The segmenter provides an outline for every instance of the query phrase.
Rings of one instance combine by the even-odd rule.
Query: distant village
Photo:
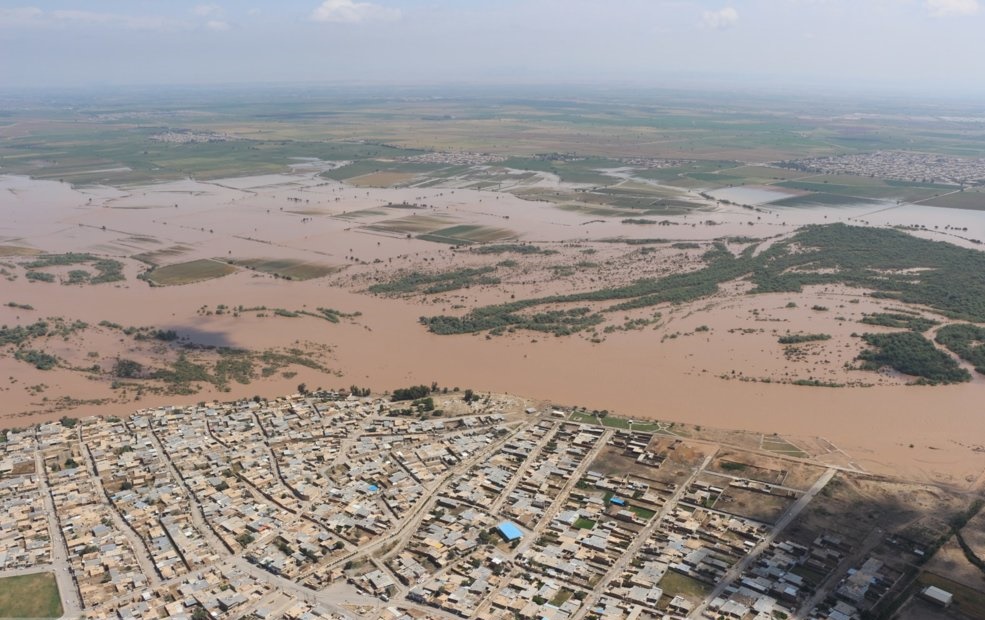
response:
[[[731,451],[672,429],[641,433],[619,420],[496,396],[421,398],[411,403],[331,391],[280,398],[142,410],[127,418],[66,419],[8,433],[0,448],[0,576],[43,570],[55,573],[67,617],[139,619],[473,618],[534,620],[672,618],[860,620],[911,594],[923,604],[939,610],[952,604],[953,594],[935,585],[914,590],[912,569],[931,555],[934,536],[872,530],[862,536],[852,522],[815,526],[847,471],[775,453]]]
[[[985,159],[950,157],[944,155],[897,151],[876,151],[877,152],[818,157],[774,163],[778,166],[810,172],[838,175],[839,174],[922,183],[948,184],[961,186],[985,184]]]

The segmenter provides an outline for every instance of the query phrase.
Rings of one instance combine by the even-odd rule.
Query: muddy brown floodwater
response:
[[[802,224],[847,221],[892,224],[892,211],[852,208],[757,213],[735,208],[669,218],[675,225],[642,228],[604,220],[503,194],[438,188],[366,189],[326,181],[310,173],[201,182],[187,181],[134,188],[80,188],[17,177],[0,177],[0,244],[54,252],[89,252],[123,260],[127,281],[87,287],[27,281],[15,257],[0,257],[18,277],[0,280],[0,302],[31,305],[34,311],[0,305],[0,325],[24,324],[46,317],[173,329],[203,344],[261,349],[307,342],[332,347],[325,363],[342,377],[298,367],[296,377],[275,376],[222,393],[205,389],[192,396],[145,395],[141,401],[75,406],[71,414],[125,414],[140,407],[293,392],[299,382],[323,387],[358,385],[383,391],[421,382],[524,395],[547,402],[604,409],[623,415],[824,440],[864,470],[971,487],[980,485],[985,466],[985,381],[938,387],[907,386],[905,378],[844,369],[859,347],[852,335],[862,314],[893,306],[844,288],[813,289],[797,296],[724,294],[688,305],[663,309],[660,321],[641,330],[613,332],[598,344],[585,336],[563,337],[524,332],[489,338],[484,335],[436,336],[417,322],[421,315],[439,314],[464,299],[487,303],[536,289],[546,294],[593,285],[587,280],[525,282],[522,274],[500,287],[480,287],[436,297],[381,298],[364,292],[376,274],[462,262],[447,246],[366,227],[403,217],[440,215],[454,223],[509,229],[517,239],[545,243],[574,258],[590,246],[609,261],[630,250],[595,241],[615,237],[660,237],[684,240],[708,240],[726,235],[769,236],[790,233]],[[0,360],[0,424],[14,427],[67,412],[19,416],[63,395],[82,400],[112,397],[111,382],[64,369],[40,371],[9,356]],[[156,259],[165,264],[201,258],[239,259],[280,258],[340,268],[339,274],[304,281],[290,281],[247,270],[206,282],[153,288],[135,277],[147,266],[130,257],[167,250]],[[204,315],[199,308],[218,305],[312,310],[322,306],[362,315],[338,324],[311,318]],[[968,237],[985,237],[985,213],[913,207],[899,211],[900,223],[968,227]],[[115,334],[97,330],[49,347],[63,359],[95,352],[102,361],[128,352],[129,343]],[[806,347],[799,360],[786,356],[776,337],[789,331],[831,333],[831,341]],[[818,388],[781,384],[782,379],[812,376],[826,381],[868,383],[870,387]],[[385,205],[404,202],[425,205],[419,210],[396,209]],[[811,312],[814,304],[831,306],[831,313]],[[925,236],[964,242],[930,230]],[[44,394],[26,389],[44,383]]]

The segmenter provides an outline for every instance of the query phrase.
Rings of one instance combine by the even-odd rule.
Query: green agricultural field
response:
[[[823,115],[804,114],[805,101],[798,99],[729,96],[728,101],[712,95],[662,90],[657,97],[595,91],[545,97],[520,89],[499,89],[496,94],[410,98],[356,94],[335,88],[313,89],[303,97],[276,91],[258,91],[142,95],[72,103],[72,107],[46,102],[5,111],[6,124],[28,123],[32,131],[5,136],[0,146],[0,163],[7,172],[82,184],[132,185],[154,181],[192,177],[203,179],[287,171],[300,157],[351,164],[325,173],[326,178],[347,179],[377,172],[428,174],[437,185],[454,175],[483,180],[467,166],[406,161],[407,157],[429,152],[470,152],[503,155],[507,160],[494,166],[557,175],[562,181],[593,186],[610,186],[614,179],[599,170],[621,167],[637,168],[637,176],[683,187],[699,187],[715,181],[766,182],[795,177],[757,164],[741,167],[745,163],[896,149],[977,157],[985,155],[979,132],[959,128],[943,120],[907,124],[892,117],[869,121],[870,131],[847,130],[838,113],[856,111],[831,102]],[[164,127],[221,134],[213,141],[177,143],[154,140]],[[649,168],[640,160],[669,161],[675,168]],[[724,174],[702,181],[685,175],[720,171]],[[131,113],[141,110],[139,126]],[[510,181],[496,176],[490,183]]]
[[[62,615],[63,610],[55,577],[53,573],[37,573],[28,575],[9,577],[0,579],[0,618],[57,618]]]
[[[340,219],[347,220],[357,220],[363,218],[369,218],[389,215],[386,211],[379,209],[363,209],[361,210],[351,211],[333,216]]]
[[[892,180],[885,180],[877,178],[845,175],[815,175],[805,178],[777,183],[777,186],[814,192],[880,200],[890,199],[907,201],[924,200],[939,194],[947,193],[956,190],[954,186],[938,184]],[[801,173],[802,177],[807,175]]]
[[[518,234],[508,229],[489,226],[463,224],[437,230],[431,233],[422,234],[417,237],[422,240],[459,245],[481,242],[490,242],[516,238]]]
[[[951,193],[920,202],[923,205],[958,209],[977,210],[985,210],[985,192],[981,191],[966,191],[962,192]]]
[[[878,204],[877,200],[849,195],[845,195],[828,193],[813,193],[800,196],[795,196],[771,202],[770,207],[805,207],[828,206],[843,206],[867,204]]]
[[[330,265],[290,259],[258,259],[235,259],[223,261],[231,265],[261,272],[292,280],[306,280],[323,277],[339,271],[340,267]]]
[[[156,267],[161,263],[192,250],[191,247],[181,244],[177,244],[161,249],[132,255],[131,258]]]
[[[445,167],[445,165],[413,162],[402,162],[386,161],[375,159],[366,160],[356,161],[348,165],[322,173],[323,177],[335,180],[347,180],[374,174],[421,174],[435,171]]]
[[[183,285],[222,277],[236,272],[237,268],[226,263],[210,259],[200,259],[152,269],[141,276],[152,284],[162,286]]]
[[[443,216],[425,215],[413,215],[409,216],[387,220],[370,225],[366,229],[382,232],[402,234],[417,234],[433,232],[447,227],[454,222],[452,219]]]
[[[599,170],[624,166],[621,162],[605,158],[582,158],[566,159],[562,155],[550,158],[524,158],[516,157],[508,159],[499,165],[506,168],[528,171],[544,172],[557,175],[564,182],[580,184],[606,185],[618,182],[615,178],[601,173]]]

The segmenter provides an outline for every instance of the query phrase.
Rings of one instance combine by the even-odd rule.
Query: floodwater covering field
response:
[[[93,252],[123,262],[124,281],[102,284],[65,284],[67,274],[58,271],[53,282],[29,280],[18,256],[7,256],[0,306],[0,325],[27,325],[50,316],[88,324],[65,339],[46,339],[45,351],[62,361],[46,372],[8,356],[2,360],[8,426],[73,413],[124,413],[140,406],[290,392],[303,381],[310,387],[364,385],[379,391],[428,382],[524,395],[641,417],[827,439],[873,471],[895,471],[962,484],[985,466],[985,432],[969,402],[977,402],[983,379],[953,386],[909,387],[905,375],[847,370],[861,346],[852,333],[884,329],[859,324],[866,314],[889,311],[899,303],[840,286],[813,287],[799,293],[744,295],[742,283],[726,285],[712,297],[612,317],[611,327],[564,337],[532,332],[447,336],[430,334],[418,318],[520,299],[586,290],[697,269],[703,253],[722,238],[733,252],[786,237],[802,225],[838,222],[919,227],[918,235],[978,248],[970,239],[985,238],[985,212],[901,205],[750,210],[726,205],[666,218],[663,225],[633,225],[499,192],[441,188],[356,189],[309,171],[290,175],[159,183],[122,190],[0,176],[5,219],[0,224],[0,246],[16,248],[7,254]],[[252,382],[190,383],[195,392],[184,396],[116,387],[108,371],[116,357],[129,355],[148,369],[175,363],[179,350],[165,340],[147,347],[100,323],[174,331],[180,342],[257,351]],[[372,285],[417,273],[443,273],[464,268],[490,269],[480,284],[438,287],[443,292],[379,295],[367,292]],[[262,351],[278,347],[302,348],[317,368],[281,350],[278,368],[260,376]],[[136,277],[148,269],[147,252],[160,269],[178,270],[171,286],[153,287]],[[826,333],[832,338],[791,351],[777,340],[787,333]],[[439,223],[451,242],[436,243],[419,236]],[[207,274],[189,266],[208,264],[236,271]],[[870,387],[803,387],[799,380]],[[399,223],[425,217],[426,227]],[[131,205],[154,206],[150,209],[117,209]],[[78,372],[96,363],[100,372]],[[495,251],[480,254],[483,241]]]

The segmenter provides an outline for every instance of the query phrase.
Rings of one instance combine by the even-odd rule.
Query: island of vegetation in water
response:
[[[473,333],[500,328],[527,329],[565,335],[586,329],[603,321],[603,314],[659,305],[694,301],[717,293],[721,284],[742,279],[753,283],[750,294],[773,292],[798,292],[811,285],[844,285],[872,291],[873,296],[926,306],[951,318],[985,323],[985,254],[948,243],[922,239],[897,230],[833,224],[809,226],[756,254],[756,245],[749,246],[736,256],[721,242],[716,242],[703,256],[705,267],[696,271],[637,281],[629,285],[570,294],[527,299],[476,308],[460,316],[440,315],[420,318],[422,323],[435,334]],[[530,315],[529,311],[544,305],[615,302],[599,310],[583,307],[542,311]],[[906,325],[912,329],[931,324],[928,319],[906,318]],[[886,316],[871,319],[885,322],[902,320]],[[458,277],[452,272],[445,279]]]

